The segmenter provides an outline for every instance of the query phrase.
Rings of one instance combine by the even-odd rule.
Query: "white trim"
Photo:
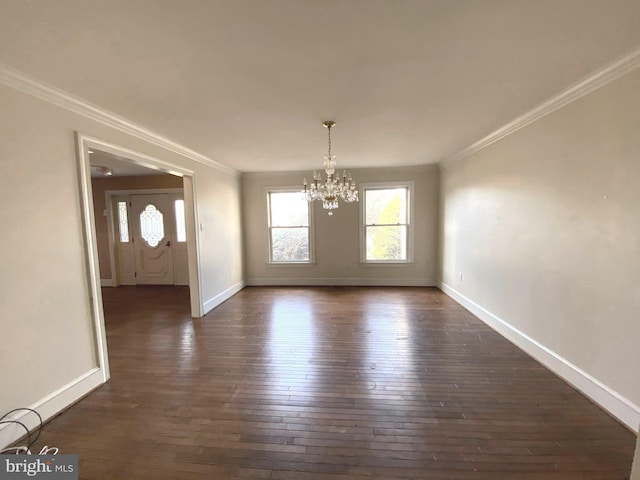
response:
[[[281,180],[283,175],[292,176],[299,176],[302,180],[305,176],[310,177],[310,173],[309,170],[279,170],[275,171],[258,171],[242,172],[241,174],[242,178],[257,179],[267,179],[271,178],[277,181]],[[298,185],[299,190],[303,190],[303,181],[301,180]]]
[[[127,134],[188,158],[197,162],[211,167],[230,175],[239,176],[241,172],[213,160],[182,145],[172,141],[163,136],[114,113],[104,109],[83,99],[28,75],[5,64],[0,63],[0,83],[6,86],[27,94],[49,103]]]
[[[203,305],[203,315],[209,312],[224,302],[243,289],[246,285],[244,281],[241,281],[230,287],[225,290],[219,294],[205,301]]]
[[[191,313],[193,317],[198,318],[204,316],[205,312],[202,300],[202,276],[200,270],[201,261],[200,254],[200,231],[198,219],[198,205],[196,191],[196,181],[195,176],[185,176],[183,179],[183,194],[185,210],[185,217],[187,233],[187,249]]]
[[[75,131],[81,199],[82,220],[85,240],[86,263],[87,269],[87,280],[90,292],[91,314],[95,335],[94,341],[97,354],[98,366],[102,376],[102,383],[106,382],[110,377],[102,299],[97,247],[97,238],[95,226],[94,209],[91,181],[90,162],[88,151],[91,142],[87,138]]]
[[[444,169],[465,158],[470,156],[532,123],[576,100],[610,83],[628,73],[640,67],[640,47],[610,63],[576,83],[568,87],[545,101],[536,107],[515,119],[459,152],[439,162],[439,166]]]
[[[85,214],[83,219],[86,236],[87,251],[96,251],[89,255],[90,270],[89,275],[91,279],[96,278],[96,274],[99,270],[97,260],[97,245],[95,229],[95,220],[93,216],[93,200],[91,192],[90,161],[87,152],[91,147],[126,159],[134,164],[182,177],[185,203],[185,213],[187,217],[187,246],[189,262],[190,280],[190,297],[192,317],[199,317],[203,315],[203,306],[201,302],[201,295],[202,287],[199,270],[199,232],[197,228],[197,200],[195,192],[195,174],[193,170],[178,166],[137,151],[90,136],[76,132],[79,166],[82,173],[80,179],[82,195],[82,207]],[[101,293],[98,286],[97,290],[92,290],[92,298],[94,302],[94,313],[95,321],[100,322],[102,326],[96,326],[96,332],[102,332],[98,337],[98,349],[105,352],[100,354],[106,364],[106,337],[104,337],[104,324]],[[142,189],[137,191],[149,193],[154,189]],[[181,189],[163,189],[169,191]],[[112,190],[115,192],[128,190]]]
[[[111,278],[107,279],[101,278],[100,281],[101,287],[112,287],[113,285],[113,281]]]
[[[309,254],[309,260],[297,262],[276,262],[272,260],[271,235],[272,231],[271,222],[271,212],[270,193],[301,193],[300,188],[295,186],[288,186],[265,186],[264,189],[266,201],[266,237],[267,252],[266,263],[270,266],[291,266],[300,265],[307,266],[315,264],[315,218],[314,214],[315,208],[315,202],[307,202],[308,214],[308,228]],[[299,227],[304,229],[304,226]]]
[[[97,354],[98,368],[102,383],[106,382],[110,377],[103,306],[97,248],[97,238],[95,226],[94,209],[90,171],[89,148],[96,148],[126,158],[134,163],[147,165],[184,177],[183,185],[185,189],[185,208],[192,208],[195,215],[197,201],[195,191],[192,187],[195,182],[194,172],[156,159],[152,157],[79,133],[75,132],[81,201],[82,220],[85,242],[87,277],[91,307],[91,319],[95,334],[94,341]],[[194,278],[196,281],[190,285],[190,295],[192,316],[202,316],[200,273],[199,275],[199,261],[192,261],[198,258],[198,232],[195,228],[196,218],[190,218],[187,230],[190,279]]]
[[[425,287],[434,287],[438,285],[434,279],[420,278],[369,278],[313,277],[257,277],[253,278],[249,278],[246,283],[249,286],[392,286]]]
[[[103,383],[103,376],[100,368],[94,368],[65,385],[28,407],[35,410],[42,416],[44,422],[46,421],[79,400],[86,395],[98,387]],[[23,428],[18,425],[2,425],[0,428],[0,449],[12,444],[26,434]],[[38,427],[39,423],[37,416],[27,411],[23,411],[11,416],[8,419],[17,420],[25,424],[30,431]]]
[[[113,154],[131,162],[139,166],[150,169],[181,177],[194,175],[194,170],[183,167],[161,160],[156,157],[113,143],[89,135],[81,134],[82,138],[86,144],[107,153]]]
[[[639,429],[640,419],[640,407],[635,404],[558,354],[476,303],[453,288],[443,282],[439,282],[439,287],[442,291],[464,307],[493,329],[583,393],[633,431],[637,433]]]

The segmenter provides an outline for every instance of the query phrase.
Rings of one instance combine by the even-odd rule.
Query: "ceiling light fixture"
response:
[[[103,176],[108,177],[113,175],[113,169],[109,167],[100,165],[96,165],[92,166],[92,168],[95,172]]]
[[[331,128],[335,126],[335,121],[325,121],[322,125],[328,129],[328,154],[324,156],[324,164],[326,175],[326,179],[323,183],[321,173],[313,172],[313,181],[309,185],[305,177],[303,183],[304,188],[303,192],[307,201],[312,202],[316,200],[322,201],[323,208],[329,210],[327,215],[333,215],[333,210],[339,207],[338,201],[340,198],[347,203],[358,202],[358,193],[356,185],[351,176],[345,169],[342,176],[336,176],[335,171],[336,162],[331,150]]]

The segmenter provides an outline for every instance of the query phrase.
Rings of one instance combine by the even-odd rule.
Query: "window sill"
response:
[[[363,267],[410,267],[415,265],[415,261],[360,261],[360,266]]]
[[[311,266],[315,266],[315,262],[268,262],[265,264],[269,267],[298,267]]]

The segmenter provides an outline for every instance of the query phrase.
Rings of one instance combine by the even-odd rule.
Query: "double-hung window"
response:
[[[311,210],[308,202],[300,191],[295,190],[281,191],[274,190],[268,192],[269,263],[283,263],[288,264],[312,262],[312,254],[310,224],[310,214]]]
[[[413,193],[413,182],[393,182],[381,184],[361,184],[361,260],[366,263],[408,263],[413,261],[412,199]]]

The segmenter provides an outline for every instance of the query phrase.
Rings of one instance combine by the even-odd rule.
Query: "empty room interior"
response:
[[[229,479],[318,480],[413,479],[640,480],[640,218],[640,2],[636,0],[269,0],[156,1],[4,0],[0,3],[0,148],[3,233],[0,316],[0,450],[7,455],[75,454],[77,479]]]

